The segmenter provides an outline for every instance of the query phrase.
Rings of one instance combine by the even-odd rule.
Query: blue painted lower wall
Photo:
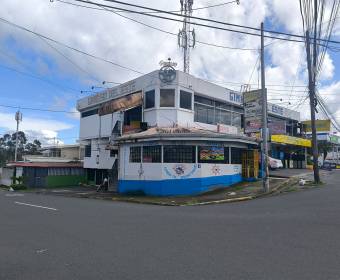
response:
[[[166,196],[185,195],[189,195],[198,194],[202,192],[210,190],[217,187],[227,187],[231,185],[242,181],[242,177],[241,174],[230,175],[209,177],[200,178],[182,179],[170,179],[157,181],[149,180],[119,180],[118,185],[118,193],[125,193],[143,191],[146,195],[159,196]]]

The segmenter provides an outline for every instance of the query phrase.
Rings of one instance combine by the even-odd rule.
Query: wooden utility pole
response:
[[[312,67],[310,41],[309,31],[307,29],[306,34],[306,43],[307,61],[309,85],[310,108],[311,110],[311,119],[312,141],[313,159],[313,163],[314,179],[315,183],[319,183],[320,181],[318,161],[318,154],[317,137],[315,119],[315,109],[316,105],[315,90],[315,78],[316,78],[314,65],[316,65],[316,46],[314,46],[313,63],[313,70]],[[314,37],[314,44],[316,41]]]
[[[262,145],[263,143],[262,152],[262,168],[263,188],[265,192],[269,191],[268,168],[268,139],[267,116],[267,94],[265,86],[265,72],[264,49],[264,34],[263,21],[261,24],[261,83],[262,95],[261,93],[262,99],[262,140],[263,138]]]

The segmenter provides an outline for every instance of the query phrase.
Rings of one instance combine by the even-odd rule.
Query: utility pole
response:
[[[22,113],[18,110],[15,115],[15,119],[17,123],[16,131],[16,135],[15,152],[15,157],[14,161],[17,162],[17,157],[18,141],[18,136],[19,126],[19,122],[22,121]]]
[[[312,68],[310,43],[310,37],[308,29],[306,32],[306,43],[307,61],[309,85],[310,108],[311,110],[311,119],[312,141],[313,159],[313,163],[314,179],[315,183],[319,183],[320,181],[318,161],[318,152],[317,139],[315,119],[315,109],[316,105],[315,90],[315,71],[315,67],[313,72]],[[313,61],[313,68],[315,64],[316,66],[316,44],[314,47],[314,52],[313,57],[315,61]],[[314,38],[315,36],[317,34],[314,34]],[[315,42],[315,38],[314,39],[314,44]]]
[[[266,193],[267,192],[269,191],[268,168],[268,139],[267,116],[267,92],[265,86],[265,71],[264,48],[264,32],[263,21],[261,24],[261,83],[262,95],[261,93],[262,99],[262,140],[263,138],[262,145],[263,143],[262,152],[262,169],[263,189]]]
[[[193,48],[195,45],[195,33],[194,29],[190,30],[190,17],[192,16],[192,12],[193,0],[180,0],[181,8],[181,14],[184,15],[183,23],[183,27],[180,31],[179,29],[178,38],[178,43],[179,47],[183,49],[183,70],[185,73],[189,73],[190,67],[190,48]]]

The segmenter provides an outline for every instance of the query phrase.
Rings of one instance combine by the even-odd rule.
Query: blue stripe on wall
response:
[[[230,175],[209,177],[200,178],[182,179],[154,180],[119,180],[118,185],[118,193],[125,193],[143,191],[146,195],[159,196],[189,195],[198,194],[202,192],[210,190],[217,187],[227,187],[231,185],[242,181],[242,177],[241,174]]]

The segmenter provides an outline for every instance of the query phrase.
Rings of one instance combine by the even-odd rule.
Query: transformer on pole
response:
[[[183,27],[180,31],[179,29],[178,38],[178,46],[183,49],[183,70],[185,73],[189,73],[190,67],[190,48],[193,48],[195,45],[195,33],[194,29],[190,29],[190,17],[192,16],[192,12],[193,0],[180,0],[181,8],[181,14],[184,15],[183,23]]]

